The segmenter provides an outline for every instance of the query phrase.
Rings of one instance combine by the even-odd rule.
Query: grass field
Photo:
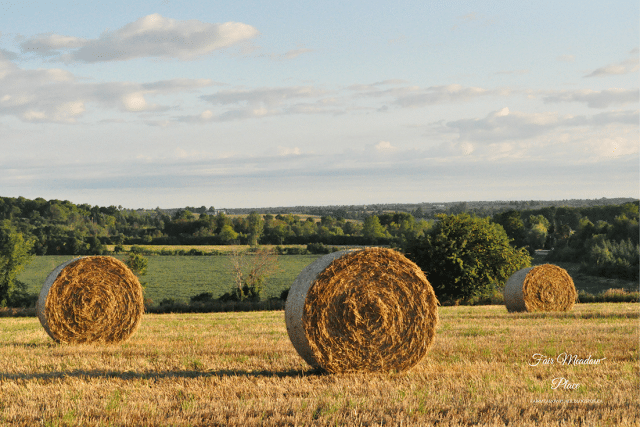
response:
[[[504,306],[440,307],[440,323],[433,347],[422,362],[406,373],[328,375],[313,371],[300,359],[287,337],[283,311],[270,312],[145,315],[140,330],[127,342],[120,345],[58,345],[46,335],[36,318],[0,318],[0,426],[192,426],[377,425],[500,426],[637,426],[639,422],[638,304],[577,304],[572,312],[508,314]],[[598,364],[560,364],[564,354],[575,355],[580,359],[601,359]],[[556,378],[566,378],[567,386],[552,387]],[[555,363],[532,364],[542,357]]]
[[[232,279],[227,256],[159,256],[149,256],[148,274],[142,280],[147,283],[144,295],[156,304],[166,298],[171,298],[187,303],[190,297],[205,292],[211,292],[216,298],[231,289]],[[265,285],[265,298],[278,297],[283,290],[289,288],[297,275],[320,255],[287,255],[278,257],[280,271],[268,280]],[[638,283],[583,275],[578,272],[580,265],[576,263],[558,263],[561,267],[566,269],[572,277],[577,289],[596,294],[611,289],[623,288],[637,290]],[[71,256],[39,256],[19,275],[18,279],[28,284],[29,292],[38,294],[48,274],[58,265],[74,257]],[[545,264],[545,257],[538,256],[534,260],[534,264]],[[206,250],[219,250],[220,246],[213,246]],[[176,248],[187,250],[191,247],[181,246]],[[125,255],[118,255],[118,259],[124,259]],[[245,245],[236,249],[246,249]]]
[[[164,298],[171,298],[188,303],[190,297],[203,292],[211,292],[216,298],[232,288],[232,279],[228,256],[148,256],[148,274],[142,278],[146,283],[145,296],[157,304]],[[267,280],[265,287],[265,298],[278,297],[283,290],[289,288],[292,282],[302,269],[319,257],[319,255],[287,255],[278,257],[280,271],[275,275]],[[73,258],[73,256],[39,256],[21,273],[18,279],[28,284],[29,292],[39,293],[43,283],[49,273],[58,265]],[[116,256],[123,261],[127,256]]]

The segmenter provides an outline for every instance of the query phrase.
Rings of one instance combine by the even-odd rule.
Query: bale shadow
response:
[[[212,370],[214,371],[197,370],[143,372],[103,370],[87,370],[59,371],[21,374],[17,373],[4,373],[0,372],[0,383],[9,380],[56,380],[68,378],[72,378],[89,380],[101,378],[117,378],[125,380],[136,380],[141,379],[150,380],[157,380],[169,378],[187,378],[240,377],[255,378],[257,377],[272,378],[313,377],[325,375],[325,372],[319,369],[301,370],[269,371],[265,370],[257,371],[235,370]]]

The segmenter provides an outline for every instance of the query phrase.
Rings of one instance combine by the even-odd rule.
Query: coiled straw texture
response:
[[[577,293],[572,278],[563,268],[550,264],[546,264],[537,266],[525,268],[518,271],[509,278],[504,287],[504,298],[506,307],[509,312],[558,311],[568,311],[572,309],[576,301]]]
[[[142,288],[137,278],[124,263],[112,257],[100,256],[75,258],[60,265],[49,274],[41,290],[36,308],[40,322],[49,336],[57,342],[66,343],[90,343],[94,342],[117,343],[127,340],[138,328],[144,311]]]
[[[425,356],[433,341],[438,320],[437,300],[434,291],[419,267],[398,252],[382,248],[369,248],[364,250],[335,252],[320,258],[303,270],[294,282],[289,293],[285,309],[285,317],[290,338],[298,353],[312,366],[334,373],[359,371],[363,372],[404,371],[414,366]]]

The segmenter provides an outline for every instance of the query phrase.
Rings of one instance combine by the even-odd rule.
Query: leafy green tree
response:
[[[494,286],[501,287],[514,272],[531,264],[531,258],[524,248],[516,249],[510,245],[510,241],[503,227],[487,218],[480,218],[464,213],[456,215],[438,215],[439,220],[427,233],[423,238],[413,239],[406,245],[405,252],[425,273],[440,300],[456,301],[461,300],[465,301],[491,291]]]
[[[148,266],[148,259],[139,253],[131,252],[125,261],[125,263],[128,267],[138,278],[142,286],[145,287],[147,283],[142,281],[142,277],[146,275]]]
[[[386,233],[385,229],[381,224],[379,218],[375,215],[371,215],[364,220],[363,229],[363,233],[364,237],[368,238],[374,241],[378,238],[386,237]]]
[[[174,214],[174,220],[194,220],[195,216],[190,210],[186,209],[181,209]]]
[[[234,230],[232,226],[228,224],[224,224],[219,234],[220,239],[223,243],[228,244],[234,241],[238,238],[238,233]]]
[[[260,215],[256,212],[251,212],[247,218],[248,230],[249,244],[252,246],[256,246],[263,232],[264,222]]]
[[[10,227],[8,221],[5,221],[0,231],[0,306],[6,306],[11,295],[18,285],[17,276],[32,259],[30,252],[34,244],[34,240],[25,240],[22,233],[16,232],[14,228]]]
[[[501,225],[504,229],[509,237],[514,241],[513,243],[517,246],[523,246],[527,244],[527,233],[525,225],[521,217],[521,213],[514,210],[503,212],[494,216],[493,221]]]
[[[87,252],[88,254],[97,255],[101,255],[105,252],[106,248],[99,239],[95,236],[91,236],[88,240],[88,245]]]
[[[534,224],[528,232],[528,242],[530,250],[530,253],[536,249],[540,249],[544,247],[547,240],[547,229],[542,223]]]

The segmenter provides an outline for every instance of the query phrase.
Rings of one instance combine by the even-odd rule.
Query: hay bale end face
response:
[[[144,309],[142,288],[137,278],[124,263],[112,257],[102,256],[91,256],[73,259],[60,265],[49,274],[41,290],[36,307],[39,320],[48,335],[57,342],[66,343],[89,343],[93,342],[114,343],[125,341],[136,331],[140,323]]]
[[[572,279],[565,269],[551,264],[546,264],[537,266],[525,268],[518,271],[509,278],[504,287],[504,298],[506,307],[509,312],[558,311],[568,311],[572,309],[576,301],[577,293]]]
[[[414,366],[425,356],[433,341],[438,320],[437,300],[434,291],[420,268],[401,254],[393,250],[381,248],[369,248],[364,250],[335,252],[321,257],[302,271],[295,280],[289,292],[285,308],[285,315],[287,330],[293,345],[302,358],[313,367],[320,368],[332,373],[345,372],[363,372],[404,371]]]

